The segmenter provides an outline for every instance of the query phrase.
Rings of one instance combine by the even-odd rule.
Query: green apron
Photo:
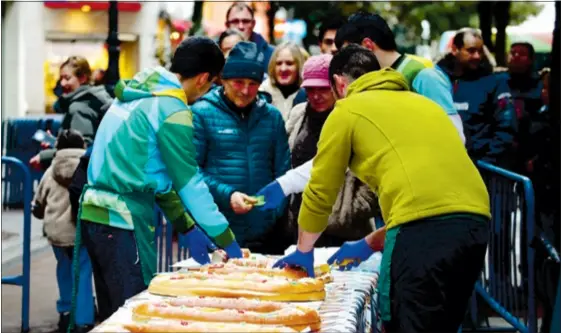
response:
[[[391,301],[390,297],[391,277],[391,260],[397,236],[400,230],[400,225],[387,230],[385,240],[380,270],[380,274],[378,284],[379,301],[381,318],[384,321],[391,321]]]
[[[119,194],[119,198],[125,203],[128,209],[132,214],[133,230],[142,271],[144,283],[147,287],[156,272],[157,260],[157,252],[155,238],[154,211],[155,203],[155,197],[154,193],[146,192],[133,192],[135,193]],[[78,220],[76,227],[76,236],[73,259],[73,268],[75,276],[72,293],[72,302],[70,324],[68,328],[68,333],[74,328],[77,293],[77,286],[79,282],[79,249],[82,244],[82,228],[81,224],[82,207],[82,203],[84,195],[88,189],[95,189],[95,186],[85,185],[79,202]]]
[[[134,233],[140,262],[144,281],[147,287],[156,273],[157,259],[154,218],[155,196],[153,193],[145,193],[139,192],[124,195],[120,195],[121,199],[125,202],[128,208],[133,214]]]

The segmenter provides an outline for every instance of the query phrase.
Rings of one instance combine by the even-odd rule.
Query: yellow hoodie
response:
[[[388,229],[415,220],[452,213],[471,213],[490,217],[489,199],[485,185],[478,171],[468,156],[456,129],[439,105],[424,96],[410,92],[405,78],[393,69],[388,68],[363,75],[349,86],[346,98],[338,101],[323,128],[318,145],[318,152],[314,159],[311,178],[303,193],[303,201],[299,217],[299,225],[305,231],[317,233],[325,230],[329,215],[345,176],[347,166],[378,195],[382,214]]]

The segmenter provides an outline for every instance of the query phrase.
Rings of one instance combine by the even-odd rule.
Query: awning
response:
[[[172,20],[172,23],[171,21],[174,30],[180,32],[180,33],[184,33],[189,31],[192,25],[192,23],[191,21],[179,20]]]
[[[108,10],[109,6],[109,1],[44,1],[44,6],[48,8],[55,9],[81,9],[85,6],[88,6],[89,10],[95,11]],[[119,11],[128,12],[136,12],[140,11],[141,7],[141,2],[131,1],[117,1],[117,7]]]

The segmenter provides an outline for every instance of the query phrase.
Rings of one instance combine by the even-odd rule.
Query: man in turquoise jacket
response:
[[[247,195],[254,194],[263,186],[286,172],[290,167],[290,154],[284,122],[279,110],[258,97],[258,89],[264,74],[262,63],[265,57],[254,42],[239,42],[230,52],[222,73],[223,86],[213,90],[199,100],[192,106],[194,115],[195,141],[199,166],[221,212],[226,216],[239,243],[255,252],[282,253],[286,244],[275,243],[279,235],[271,231],[284,208],[284,204],[274,211],[263,211],[252,209],[255,200]]]
[[[79,214],[84,241],[92,260],[93,265],[98,267],[110,292],[112,312],[116,311],[126,300],[145,289],[156,271],[156,252],[153,220],[155,203],[159,206],[178,232],[186,233],[190,255],[201,263],[209,262],[208,249],[211,245],[206,235],[196,227],[186,208],[209,237],[231,257],[241,257],[241,249],[237,243],[226,219],[219,211],[198,169],[193,141],[192,114],[188,105],[208,91],[214,79],[223,68],[224,58],[218,46],[208,38],[192,37],[183,41],[176,50],[170,71],[161,67],[146,69],[138,73],[128,82],[120,81],[115,88],[116,98],[101,123],[95,139],[88,169],[88,184],[83,191]]]

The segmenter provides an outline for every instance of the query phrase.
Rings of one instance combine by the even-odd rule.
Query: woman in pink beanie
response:
[[[303,66],[303,76],[302,86],[306,91],[308,98],[307,102],[296,105],[289,114],[286,125],[291,153],[291,167],[295,168],[312,159],[317,154],[317,144],[323,126],[327,118],[334,107],[336,99],[330,87],[329,74],[329,66],[333,55],[327,54],[310,57]],[[347,172],[346,181],[339,195],[329,220],[329,227],[316,244],[320,246],[339,246],[348,240],[358,239],[373,230],[374,223],[373,216],[378,207],[375,195],[359,180]],[[298,214],[302,200],[301,194],[294,194],[290,201],[288,216],[288,233],[294,243],[296,239]]]

